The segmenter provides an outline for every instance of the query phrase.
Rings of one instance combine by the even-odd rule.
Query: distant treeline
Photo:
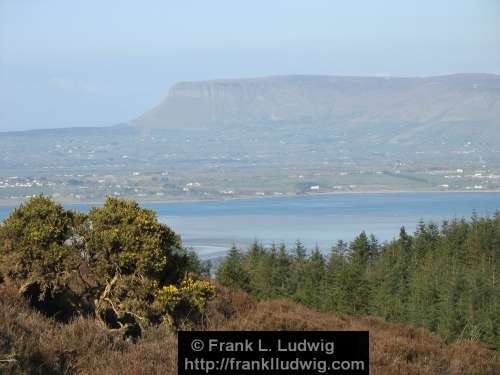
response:
[[[494,216],[489,218],[474,216],[469,220],[461,219],[437,224],[420,222],[414,234],[410,236],[402,226],[398,238],[381,244],[375,237],[362,232],[350,243],[339,241],[325,257],[317,247],[309,253],[299,240],[293,248],[287,250],[284,245],[265,247],[256,242],[248,250],[243,251],[233,246],[217,272],[217,278],[222,284],[243,289],[260,299],[277,298],[289,298],[319,310],[360,315],[377,315],[389,320],[425,326],[448,340],[472,339],[482,341],[492,348],[500,351],[500,215],[498,211]]]

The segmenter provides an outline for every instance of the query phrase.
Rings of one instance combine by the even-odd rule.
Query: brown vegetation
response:
[[[177,343],[175,333],[170,332],[163,326],[151,328],[135,343],[125,340],[104,328],[94,319],[80,317],[67,324],[54,321],[33,310],[18,296],[17,291],[4,283],[0,288],[0,372],[10,374],[24,373],[33,374],[65,374],[70,373],[93,374],[176,374]],[[370,358],[372,374],[500,374],[500,357],[497,353],[487,350],[478,343],[468,341],[446,344],[442,339],[426,330],[405,325],[389,323],[374,317],[354,318],[350,316],[316,312],[305,307],[285,300],[255,302],[243,292],[220,290],[218,297],[209,307],[201,329],[226,330],[370,330]]]

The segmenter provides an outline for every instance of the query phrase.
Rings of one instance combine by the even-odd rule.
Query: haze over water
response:
[[[474,211],[479,215],[493,215],[500,207],[500,193],[380,193],[378,194],[341,194],[247,200],[235,200],[220,202],[180,203],[152,206],[157,210],[160,220],[168,224],[181,235],[185,244],[197,248],[203,257],[214,256],[228,248],[233,241],[239,245],[249,245],[255,238],[266,244],[283,242],[290,246],[299,238],[309,249],[317,244],[323,251],[327,251],[339,239],[350,241],[363,230],[376,235],[380,241],[389,240],[397,235],[402,224],[413,233],[419,220],[440,222],[447,219],[470,217]]]
[[[160,220],[170,226],[181,235],[184,245],[194,247],[204,259],[222,255],[234,241],[237,245],[246,246],[256,239],[266,244],[283,242],[290,246],[299,238],[309,249],[317,244],[325,252],[340,239],[350,241],[362,230],[375,234],[380,241],[389,240],[396,236],[402,224],[410,231],[414,231],[419,220],[440,222],[447,219],[470,217],[474,211],[479,215],[493,215],[496,210],[500,210],[500,193],[472,193],[399,193],[343,194],[261,199],[145,204],[144,206],[156,210]],[[12,208],[0,207],[0,219],[4,218]],[[89,205],[69,205],[78,210],[88,210]]]

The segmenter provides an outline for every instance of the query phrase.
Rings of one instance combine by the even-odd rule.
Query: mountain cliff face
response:
[[[281,76],[261,78],[178,83],[172,87],[167,96],[159,105],[131,122],[147,128],[176,128],[180,129],[222,125],[272,125],[273,123],[311,125],[340,128],[358,126],[396,126],[402,128],[394,136],[398,142],[435,126],[448,129],[452,125],[459,133],[465,124],[468,128],[467,133],[478,127],[500,130],[500,75],[478,74],[458,74],[454,75],[418,78],[315,76]]]

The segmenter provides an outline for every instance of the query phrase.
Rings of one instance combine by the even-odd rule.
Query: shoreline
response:
[[[236,196],[231,198],[221,199],[207,199],[155,200],[142,200],[131,197],[117,197],[137,201],[140,205],[159,204],[201,203],[208,202],[222,202],[244,200],[278,199],[285,198],[302,198],[320,196],[349,195],[372,194],[396,194],[419,193],[427,194],[430,193],[451,194],[462,193],[500,193],[500,190],[487,190],[482,190],[397,190],[378,190],[356,191],[337,191],[313,193],[299,194],[267,195],[269,196]],[[84,201],[62,200],[53,199],[57,202],[63,205],[81,205],[98,206],[103,204],[103,201]],[[14,208],[25,202],[28,198],[18,201],[12,202],[12,201],[0,199],[0,207],[5,208]]]

